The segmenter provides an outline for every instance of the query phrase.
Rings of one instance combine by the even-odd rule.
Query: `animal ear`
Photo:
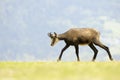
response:
[[[54,33],[55,37],[57,37],[57,33],[55,31]]]
[[[47,34],[49,35],[47,36],[52,37],[52,34],[50,33]]]

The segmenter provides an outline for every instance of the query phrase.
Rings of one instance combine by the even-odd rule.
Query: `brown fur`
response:
[[[67,48],[71,45],[75,47],[77,59],[78,61],[80,60],[79,57],[79,46],[77,45],[82,45],[86,44],[94,51],[94,55],[92,60],[93,62],[96,58],[98,51],[95,47],[94,44],[106,50],[109,56],[110,60],[113,60],[108,47],[104,45],[99,41],[100,33],[94,29],[90,28],[73,28],[71,29],[66,32],[62,34],[56,34],[54,31],[54,34],[48,33],[50,34],[48,34],[51,39],[52,39],[51,46],[53,46],[56,42],[60,40],[64,40],[66,44],[66,45],[62,50],[60,55],[58,59],[58,61],[60,61],[63,53]]]

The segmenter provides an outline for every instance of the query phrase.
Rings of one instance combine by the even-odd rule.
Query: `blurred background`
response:
[[[0,0],[0,61],[55,61],[58,57],[62,48],[65,46],[65,42],[61,41],[53,47],[50,46],[50,39],[47,35],[48,31],[49,32],[63,33],[71,28],[77,27],[79,28],[88,27],[97,29],[101,34],[101,39],[100,37],[101,42],[102,42],[109,47],[112,55],[115,60],[119,61],[120,59],[120,0],[68,0]],[[91,60],[93,56],[93,51],[87,46],[79,46],[81,62],[82,61],[91,61]],[[64,53],[62,59],[64,61],[76,61],[76,56],[74,51],[74,47],[69,47]],[[97,56],[96,61],[109,61],[109,59],[107,53],[102,49],[98,47],[96,48],[99,50],[99,54]]]

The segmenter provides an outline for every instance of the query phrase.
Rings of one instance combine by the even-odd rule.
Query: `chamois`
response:
[[[53,46],[60,40],[64,40],[66,44],[64,48],[62,49],[58,59],[57,61],[60,61],[63,53],[69,46],[74,46],[76,51],[77,61],[80,61],[79,54],[79,45],[83,45],[86,44],[93,50],[94,54],[93,59],[92,57],[92,61],[95,61],[98,51],[94,45],[96,45],[104,49],[108,54],[110,60],[112,61],[113,59],[110,52],[108,47],[101,43],[99,39],[100,35],[100,34],[97,30],[90,28],[73,28],[69,30],[62,34],[58,34],[54,32],[54,34],[50,33],[48,33],[48,35],[51,39],[51,46]]]

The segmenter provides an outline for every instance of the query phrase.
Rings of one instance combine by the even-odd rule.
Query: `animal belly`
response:
[[[90,41],[88,40],[79,40],[79,44],[82,45],[86,45],[90,43]]]
[[[90,43],[85,43],[83,44],[84,43],[78,45],[80,45],[85,46],[83,45],[88,45]]]

